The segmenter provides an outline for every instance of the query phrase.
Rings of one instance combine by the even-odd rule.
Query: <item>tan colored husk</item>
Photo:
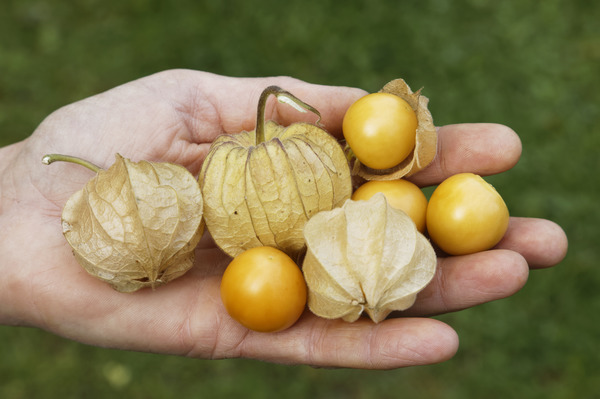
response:
[[[332,319],[339,318],[351,322],[356,321],[364,310],[376,324],[383,320],[393,311],[406,309],[413,305],[417,295],[431,280],[435,273],[437,261],[433,246],[416,228],[410,217],[402,211],[389,206],[383,194],[379,193],[367,201],[346,201],[343,207],[315,215],[305,226],[304,233],[307,244],[307,253],[302,266],[309,292],[307,304],[313,313],[321,317]]]
[[[256,145],[256,131],[220,136],[215,141],[203,164],[199,178],[205,203],[204,214],[207,227],[217,245],[233,258],[248,248],[265,245],[279,248],[295,259],[303,252],[305,246],[302,230],[307,220],[319,211],[331,209],[340,205],[351,196],[352,187],[349,167],[342,148],[335,138],[317,126],[307,123],[297,123],[284,127],[270,121],[265,124],[265,141]]]
[[[370,168],[362,164],[355,158],[352,170],[352,175],[357,177],[360,183],[366,180],[393,180],[401,178],[405,176],[409,176],[423,169],[432,162],[436,154],[437,148],[437,133],[432,116],[428,108],[429,99],[421,94],[421,89],[413,93],[407,83],[402,79],[396,79],[387,83],[380,91],[396,95],[407,101],[417,115],[418,124],[416,132],[416,142],[414,150],[407,158],[398,165],[392,168],[379,170]]]
[[[75,257],[88,273],[108,283],[119,292],[132,292],[145,287],[157,287],[182,275],[193,266],[194,250],[203,233],[202,210],[203,206],[201,193],[196,180],[185,168],[170,163],[132,162],[117,154],[115,163],[107,170],[101,171],[67,201],[62,214],[63,233],[73,250]]]

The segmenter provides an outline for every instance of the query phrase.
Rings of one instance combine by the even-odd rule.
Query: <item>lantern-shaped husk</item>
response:
[[[347,321],[355,321],[364,310],[374,322],[380,322],[394,310],[405,310],[414,304],[417,295],[434,277],[437,262],[434,250],[429,242],[416,228],[410,217],[402,211],[389,206],[383,194],[377,194],[367,201],[348,201],[340,208],[317,214],[305,225],[305,235],[307,243],[307,252],[303,265],[303,270],[309,291],[308,304],[311,311],[319,316],[332,319],[341,318]]]
[[[305,224],[314,214],[340,206],[352,194],[352,182],[349,165],[342,147],[334,137],[317,125],[320,119],[319,112],[290,93],[276,86],[269,86],[261,94],[257,108],[257,125],[254,131],[220,136],[214,141],[204,162],[199,177],[200,184],[205,202],[205,219],[207,227],[217,245],[228,254],[234,257],[248,249],[259,246],[270,246],[280,249],[296,260],[303,253],[305,246],[302,230]],[[317,123],[294,123],[285,128],[272,121],[265,122],[266,101],[270,95],[302,112],[310,111],[319,116]]]
[[[305,246],[302,230],[306,222],[317,212],[339,206],[350,197],[352,189],[349,166],[342,148],[335,138],[317,126],[307,123],[297,123],[284,127],[270,121],[265,126],[265,140],[257,144],[255,131],[220,136],[214,142],[202,168],[199,178],[205,203],[204,215],[207,227],[215,242],[229,255],[235,256],[249,248],[266,245],[281,249],[293,258],[297,258],[303,251]]]
[[[202,208],[203,204],[200,189],[194,177],[183,167],[168,163],[155,163],[143,161],[135,163],[117,154],[115,163],[108,170],[102,170],[67,201],[62,214],[63,232],[78,261],[88,273],[108,283],[120,292],[131,292],[146,287],[155,287],[166,283],[184,274],[193,264],[195,248],[203,234]]]

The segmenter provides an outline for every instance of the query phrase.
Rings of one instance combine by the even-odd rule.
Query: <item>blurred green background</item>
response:
[[[190,0],[167,2],[157,0],[99,1],[4,0],[0,12],[0,145],[6,145],[29,136],[45,116],[61,106],[149,74],[169,68],[193,68],[233,76],[289,75],[315,83],[357,86],[374,92],[391,79],[402,77],[414,88],[423,87],[437,125],[465,122],[498,122],[515,128],[524,143],[521,162],[510,172],[489,178],[505,198],[513,215],[549,218],[563,226],[570,239],[569,255],[559,267],[532,272],[525,288],[513,297],[438,318],[452,325],[460,334],[461,346],[455,358],[443,364],[390,371],[330,370],[299,366],[282,366],[247,360],[206,361],[87,347],[35,329],[0,327],[0,398],[191,398],[202,397],[371,398],[591,398],[600,393],[600,319],[598,225],[600,122],[600,2],[583,0],[507,1],[462,0],[392,1],[379,0],[335,2],[331,0],[245,1]]]

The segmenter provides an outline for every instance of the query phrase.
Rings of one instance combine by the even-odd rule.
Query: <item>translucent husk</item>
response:
[[[397,95],[406,101],[416,113],[418,122],[416,133],[416,142],[414,150],[407,158],[398,165],[392,168],[379,170],[370,168],[360,163],[356,158],[352,157],[354,161],[352,168],[352,174],[356,179],[358,184],[367,180],[393,180],[401,178],[405,176],[409,176],[423,169],[432,162],[436,154],[437,148],[437,133],[432,116],[428,108],[429,99],[421,94],[421,89],[414,93],[403,79],[396,79],[387,83],[380,91],[381,92]]]
[[[389,206],[383,194],[379,193],[367,201],[346,201],[343,207],[315,215],[305,226],[304,233],[307,244],[307,253],[302,267],[309,291],[308,304],[310,310],[318,316],[331,319],[340,318],[350,322],[355,321],[365,311],[376,324],[383,320],[393,311],[406,309],[413,305],[417,295],[431,280],[435,273],[437,261],[433,246],[416,228],[410,217],[402,211]]]
[[[342,148],[335,138],[318,126],[308,123],[295,123],[286,128],[271,121],[261,124],[261,104],[259,103],[258,130],[230,135],[222,135],[214,141],[202,167],[199,178],[205,203],[204,214],[207,227],[216,244],[225,252],[233,257],[250,248],[266,245],[279,248],[295,259],[305,250],[305,244],[302,232],[305,223],[317,212],[337,207],[350,197],[352,189],[349,166]],[[281,91],[289,101],[291,94]]]
[[[97,175],[67,201],[62,214],[63,232],[77,260],[88,273],[108,283],[116,290],[122,292],[132,292],[145,287],[157,287],[182,275],[193,266],[194,250],[202,235],[204,227],[202,217],[203,201],[197,181],[184,167],[168,163],[156,163],[143,161],[135,163],[117,154],[115,163],[107,170],[98,170]],[[53,161],[48,155],[44,160],[48,164]]]

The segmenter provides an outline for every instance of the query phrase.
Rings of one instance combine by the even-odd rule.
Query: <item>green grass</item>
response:
[[[195,397],[432,398],[593,398],[600,390],[598,379],[600,323],[600,271],[597,266],[600,217],[597,205],[600,194],[597,173],[600,168],[600,94],[600,52],[599,3],[582,0],[517,1],[491,2],[480,0],[391,1],[378,0],[335,2],[331,0],[287,1],[178,1],[138,0],[126,2],[6,0],[0,13],[0,146],[28,137],[45,116],[59,107],[151,73],[170,68],[191,68],[234,76],[289,75],[316,83],[355,86],[374,91],[393,78],[404,77],[413,88],[424,87],[437,125],[465,122],[495,122],[509,125],[520,134],[525,149],[520,163],[510,172],[489,178],[505,198],[513,215],[550,218],[565,228],[571,242],[568,256],[558,268],[532,272],[526,288],[510,298],[441,317],[458,331],[462,343],[456,358],[439,365],[389,371],[331,370],[282,366],[247,360],[205,361],[88,347],[33,329],[0,327],[0,398],[98,398],[119,396],[131,398]]]

